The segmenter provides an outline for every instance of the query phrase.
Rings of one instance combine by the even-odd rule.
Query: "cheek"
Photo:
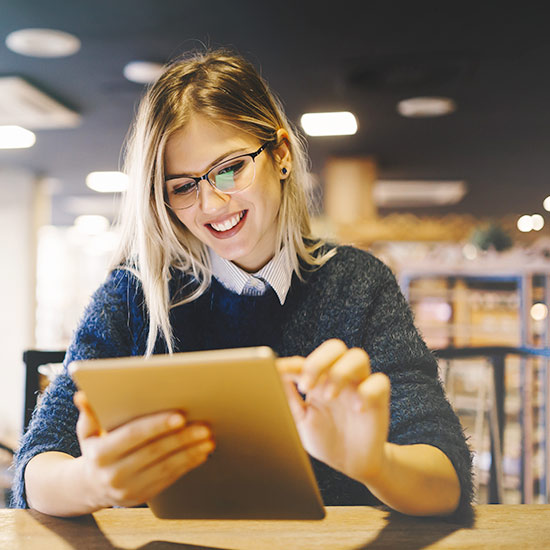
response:
[[[193,234],[195,234],[196,230],[194,226],[193,221],[194,218],[189,211],[188,213],[184,211],[176,213],[176,216],[179,221],[187,230]]]
[[[181,223],[187,227],[191,224],[194,217],[192,212],[193,208],[192,206],[192,208],[176,211],[176,215],[178,219]]]
[[[275,215],[277,214],[280,208],[282,201],[282,186],[279,180],[274,177],[269,183],[267,187],[264,191],[263,196],[265,203],[265,210]]]

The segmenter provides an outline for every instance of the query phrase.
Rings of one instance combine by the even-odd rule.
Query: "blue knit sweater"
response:
[[[281,305],[273,291],[261,296],[242,296],[232,293],[214,279],[208,291],[197,300],[172,309],[171,320],[176,340],[176,352],[260,345],[270,345],[280,356],[307,355],[328,338],[340,338],[350,347],[362,347],[369,353],[373,371],[385,372],[391,380],[391,415],[389,441],[398,444],[424,443],[438,447],[449,457],[457,472],[461,487],[461,500],[455,518],[470,516],[472,494],[471,457],[459,422],[445,397],[437,376],[437,365],[414,326],[411,313],[392,273],[384,264],[368,253],[351,247],[339,247],[335,256],[319,269],[303,271],[304,281],[294,276],[285,304]],[[144,354],[148,327],[140,283],[126,270],[115,270],[95,293],[81,321],[65,359],[65,365],[77,359],[139,355]],[[63,374],[49,385],[25,435],[15,459],[15,476],[11,506],[25,508],[24,469],[29,460],[38,453],[55,450],[77,457],[80,451],[75,429],[78,413],[72,401],[75,386],[68,374]],[[366,487],[317,460],[311,459],[325,505],[379,504]],[[187,292],[193,281],[189,276],[177,272],[170,282],[171,293]],[[166,352],[160,340],[154,352]]]

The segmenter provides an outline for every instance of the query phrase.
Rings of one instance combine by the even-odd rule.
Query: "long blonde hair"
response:
[[[211,273],[206,246],[189,232],[165,204],[164,181],[164,153],[167,141],[174,132],[183,128],[192,114],[197,113],[215,120],[229,123],[257,138],[261,142],[275,143],[278,129],[286,129],[292,161],[292,169],[282,185],[282,200],[278,217],[277,250],[285,249],[294,272],[300,277],[300,259],[311,267],[322,265],[331,255],[316,253],[320,245],[319,241],[310,242],[310,220],[308,210],[308,192],[307,158],[304,142],[287,119],[281,105],[250,62],[231,52],[218,50],[197,54],[171,63],[142,99],[126,145],[125,170],[129,177],[129,187],[125,194],[119,221],[121,239],[112,268],[124,266],[140,280],[144,294],[149,324],[146,355],[151,355],[160,333],[169,353],[173,351],[172,331],[169,320],[170,308],[197,298],[207,290],[211,281]],[[192,275],[195,282],[176,304],[170,295],[168,283],[174,268]]]

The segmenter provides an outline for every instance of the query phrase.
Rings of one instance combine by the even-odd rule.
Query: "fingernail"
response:
[[[168,424],[170,428],[177,428],[183,426],[184,422],[184,417],[180,414],[174,414],[170,416],[168,420]]]
[[[209,440],[200,444],[200,447],[203,452],[210,453],[213,451],[215,446],[214,445],[213,441]]]
[[[195,427],[194,434],[197,439],[202,439],[206,438],[210,436],[210,430],[204,426],[200,426],[196,428]]]

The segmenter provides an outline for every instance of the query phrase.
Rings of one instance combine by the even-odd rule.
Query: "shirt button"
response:
[[[251,286],[256,289],[259,290],[264,290],[265,288],[265,286],[264,282],[258,279],[252,279],[251,282]]]

